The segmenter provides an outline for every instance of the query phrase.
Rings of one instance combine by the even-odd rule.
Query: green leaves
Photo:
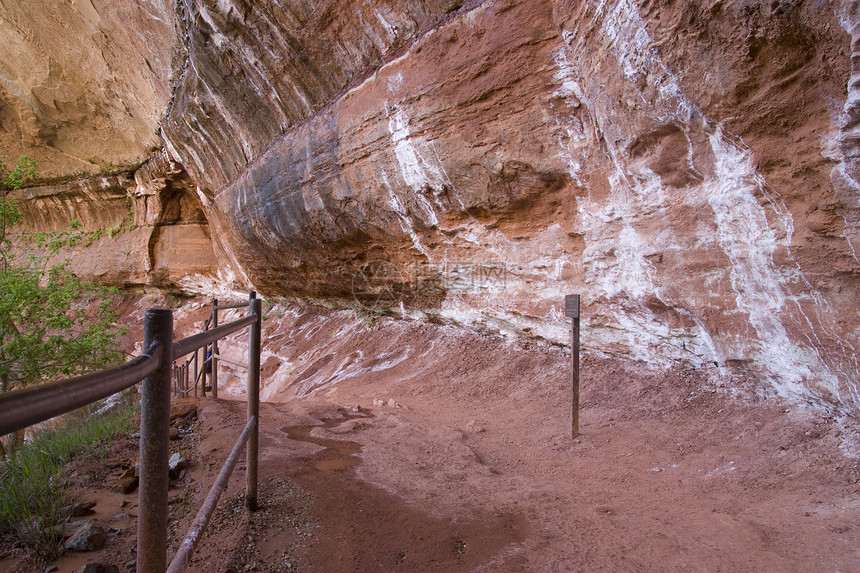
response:
[[[7,189],[19,189],[24,187],[25,185],[36,177],[36,173],[35,169],[37,162],[33,159],[27,156],[21,156],[15,166],[10,173],[6,174],[2,179],[3,186]],[[0,172],[4,171],[4,164],[0,159]]]
[[[7,235],[7,229],[21,218],[16,202],[6,200],[5,195],[9,189],[20,189],[36,176],[35,168],[36,161],[26,156],[21,156],[16,165],[10,173],[5,174],[5,163],[0,158],[0,187],[3,191],[3,196],[0,200],[0,248],[3,252],[0,252],[0,265],[6,266],[6,251],[9,247]]]
[[[11,264],[0,275],[0,392],[57,378],[76,375],[116,364],[123,357],[115,338],[123,332],[117,327],[118,316],[111,308],[109,300],[98,300],[106,295],[104,289],[86,283],[77,277],[64,265],[57,265],[42,272],[28,267]]]
[[[48,266],[45,259],[31,254],[22,264],[12,255],[6,231],[22,217],[15,202],[6,200],[5,191],[20,188],[35,177],[35,161],[23,156],[7,176],[0,161],[0,264],[0,392],[84,373],[118,364],[124,358],[116,338],[125,332],[117,326],[118,316],[112,309],[109,289],[95,286],[78,278],[66,264]],[[0,464],[0,533],[14,532],[39,557],[52,560],[63,550],[52,526],[68,518],[62,510],[65,480],[61,464],[79,447],[91,442],[82,437],[66,440],[80,427],[91,425],[104,417],[98,416],[71,424],[27,447],[10,454],[10,459]],[[72,220],[67,234],[81,236],[81,220]],[[72,443],[61,455],[52,453],[55,444]]]
[[[82,281],[64,264],[47,267],[44,261],[32,256],[26,264],[20,264],[11,256],[5,230],[21,217],[15,203],[2,198],[0,202],[0,312],[0,392],[63,377],[76,375],[114,365],[123,358],[115,338],[123,332],[117,326],[118,317],[111,308],[106,289]],[[35,161],[22,156],[14,170],[1,180],[5,187],[17,188],[35,176]],[[74,219],[68,226],[73,233],[82,223]]]

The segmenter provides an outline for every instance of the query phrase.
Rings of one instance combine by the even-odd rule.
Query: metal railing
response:
[[[218,362],[221,361],[240,368],[247,368],[247,365],[238,362],[224,357],[219,352],[217,340],[194,350],[192,355],[183,363],[174,362],[173,371],[173,388],[174,396],[181,398],[191,397],[192,390],[194,397],[198,397],[198,388],[200,395],[205,396],[207,391],[211,391],[213,397],[218,398]],[[218,299],[212,299],[212,308],[210,316],[204,322],[202,331],[206,332],[218,325],[218,311],[222,310],[246,308],[249,303],[241,303],[226,305],[218,305]],[[201,349],[204,353],[201,361],[199,356]],[[209,380],[209,386],[207,386],[207,376]]]
[[[173,312],[165,309],[147,309],[144,321],[144,353],[122,366],[86,375],[10,392],[0,395],[0,435],[11,433],[107,397],[141,382],[140,477],[137,558],[137,570],[141,573],[184,572],[233,470],[242,448],[246,448],[247,462],[245,502],[249,511],[257,509],[258,442],[259,412],[261,301],[252,290],[248,302],[232,308],[249,307],[249,316],[218,327],[215,311],[213,329],[173,342]],[[247,424],[197,515],[185,538],[167,570],[169,429],[171,382],[175,359],[216,343],[218,339],[249,326],[249,340],[247,388]]]

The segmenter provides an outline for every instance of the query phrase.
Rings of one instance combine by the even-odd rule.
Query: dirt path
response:
[[[811,451],[806,427],[816,429],[814,420],[793,429],[792,416],[779,407],[721,409],[736,421],[723,430],[698,432],[673,416],[655,423],[611,422],[587,429],[578,443],[566,444],[563,439],[540,446],[524,420],[469,426],[468,415],[453,424],[456,405],[448,404],[446,416],[402,408],[357,418],[333,406],[317,404],[303,414],[306,405],[269,405],[263,409],[263,482],[288,479],[292,492],[277,492],[286,505],[259,519],[266,524],[256,534],[258,570],[347,571],[653,571],[857,571],[857,486],[836,461]],[[223,561],[226,571],[249,546],[238,538],[230,556],[231,542],[215,535],[210,542],[219,550],[201,554],[198,571],[210,571],[214,561]],[[281,536],[283,522],[299,515],[304,534]],[[229,402],[205,405],[204,418],[220,421]],[[280,426],[288,419],[302,418],[303,426]],[[739,424],[766,429],[745,435]],[[277,568],[285,556],[293,568]],[[774,457],[761,454],[773,447]]]
[[[394,322],[355,332],[346,315],[299,315],[288,330],[269,325],[270,347],[294,372],[262,408],[262,480],[284,480],[278,494],[283,503],[258,539],[257,570],[350,571],[860,571],[860,468],[850,449],[857,435],[853,426],[771,397],[753,379],[716,377],[712,373],[651,371],[631,362],[587,356],[583,361],[582,436],[572,442],[567,436],[567,358],[561,349],[542,346],[524,347],[428,325]],[[201,413],[211,426],[224,426],[224,413],[236,410],[235,434],[241,428],[241,405],[206,403]],[[203,553],[197,570],[206,571],[218,559],[228,568],[230,543],[214,537],[218,552]],[[301,522],[287,538],[280,535],[278,520]],[[280,368],[269,364],[270,385]],[[248,567],[245,557],[231,561],[235,566]]]
[[[568,438],[568,357],[564,349],[536,344],[517,344],[426,323],[386,320],[367,325],[350,312],[303,311],[274,307],[264,323],[263,403],[261,411],[260,510],[250,516],[241,508],[245,469],[240,463],[190,569],[201,573],[249,571],[366,572],[387,571],[799,571],[860,571],[860,472],[857,425],[773,397],[752,377],[715,371],[673,371],[648,369],[633,361],[587,355],[583,358],[581,437]],[[201,400],[195,437],[180,440],[195,460],[194,468],[171,489],[174,548],[244,424],[243,380],[225,367],[221,400]],[[134,554],[136,500],[132,494],[118,514],[127,522],[109,549],[90,558],[123,566]],[[222,354],[240,358],[245,342],[236,338],[222,345]],[[179,316],[178,327],[191,330],[201,310]]]

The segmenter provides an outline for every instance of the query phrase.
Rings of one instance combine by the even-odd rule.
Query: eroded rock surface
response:
[[[255,287],[265,296],[354,304],[356,285],[369,278],[393,286],[384,301],[406,316],[427,313],[460,326],[568,341],[560,303],[567,292],[583,294],[583,345],[589,349],[668,367],[675,364],[758,373],[781,395],[856,412],[860,402],[856,348],[860,341],[860,317],[856,308],[860,244],[860,83],[857,3],[719,2],[524,0],[374,2],[311,0],[270,3],[185,0],[158,12],[172,15],[156,27],[167,41],[182,29],[180,47],[162,42],[149,114],[143,126],[159,115],[165,154],[138,170],[135,183],[126,186],[141,233],[146,252],[114,266],[137,282],[197,289]],[[59,216],[37,215],[32,226],[59,225]],[[106,204],[118,204],[120,194],[103,193]],[[141,23],[131,18],[127,29],[141,34]],[[98,244],[98,252],[116,252],[116,245]]]
[[[157,129],[170,96],[172,72],[179,66],[181,49],[178,21],[171,0],[150,0],[143,2],[114,2],[110,0],[80,0],[69,2],[50,0],[33,0],[25,2],[3,2],[0,6],[0,123],[0,147],[3,159],[13,163],[20,154],[28,154],[40,162],[40,176],[63,178],[76,174],[92,174],[140,164],[162,146]]]

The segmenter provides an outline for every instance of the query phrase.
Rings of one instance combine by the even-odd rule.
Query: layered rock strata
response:
[[[18,251],[31,251],[45,247],[50,264],[68,261],[79,276],[103,284],[127,288],[156,288],[179,289],[181,282],[202,275],[215,275],[218,265],[208,223],[193,187],[182,169],[164,154],[160,154],[133,172],[107,177],[81,180],[70,183],[30,188],[8,192],[7,198],[16,201],[22,214],[22,221],[14,227]]]
[[[271,296],[391,309],[406,316],[426,315],[468,327],[567,342],[567,326],[560,307],[565,293],[583,294],[583,345],[591,350],[661,365],[756,372],[777,393],[853,414],[860,405],[858,282],[860,163],[857,3],[746,2],[529,0],[487,0],[482,2],[290,0],[282,3],[183,0],[158,12],[169,15],[161,29],[184,40],[162,46],[172,57],[173,98],[162,101],[161,137],[170,159],[189,173],[183,195],[210,228],[212,263],[200,274],[182,258],[185,236],[169,237],[162,225],[156,249],[149,243],[143,279],[178,284],[205,289],[207,273]],[[148,186],[140,170],[136,190]]]

